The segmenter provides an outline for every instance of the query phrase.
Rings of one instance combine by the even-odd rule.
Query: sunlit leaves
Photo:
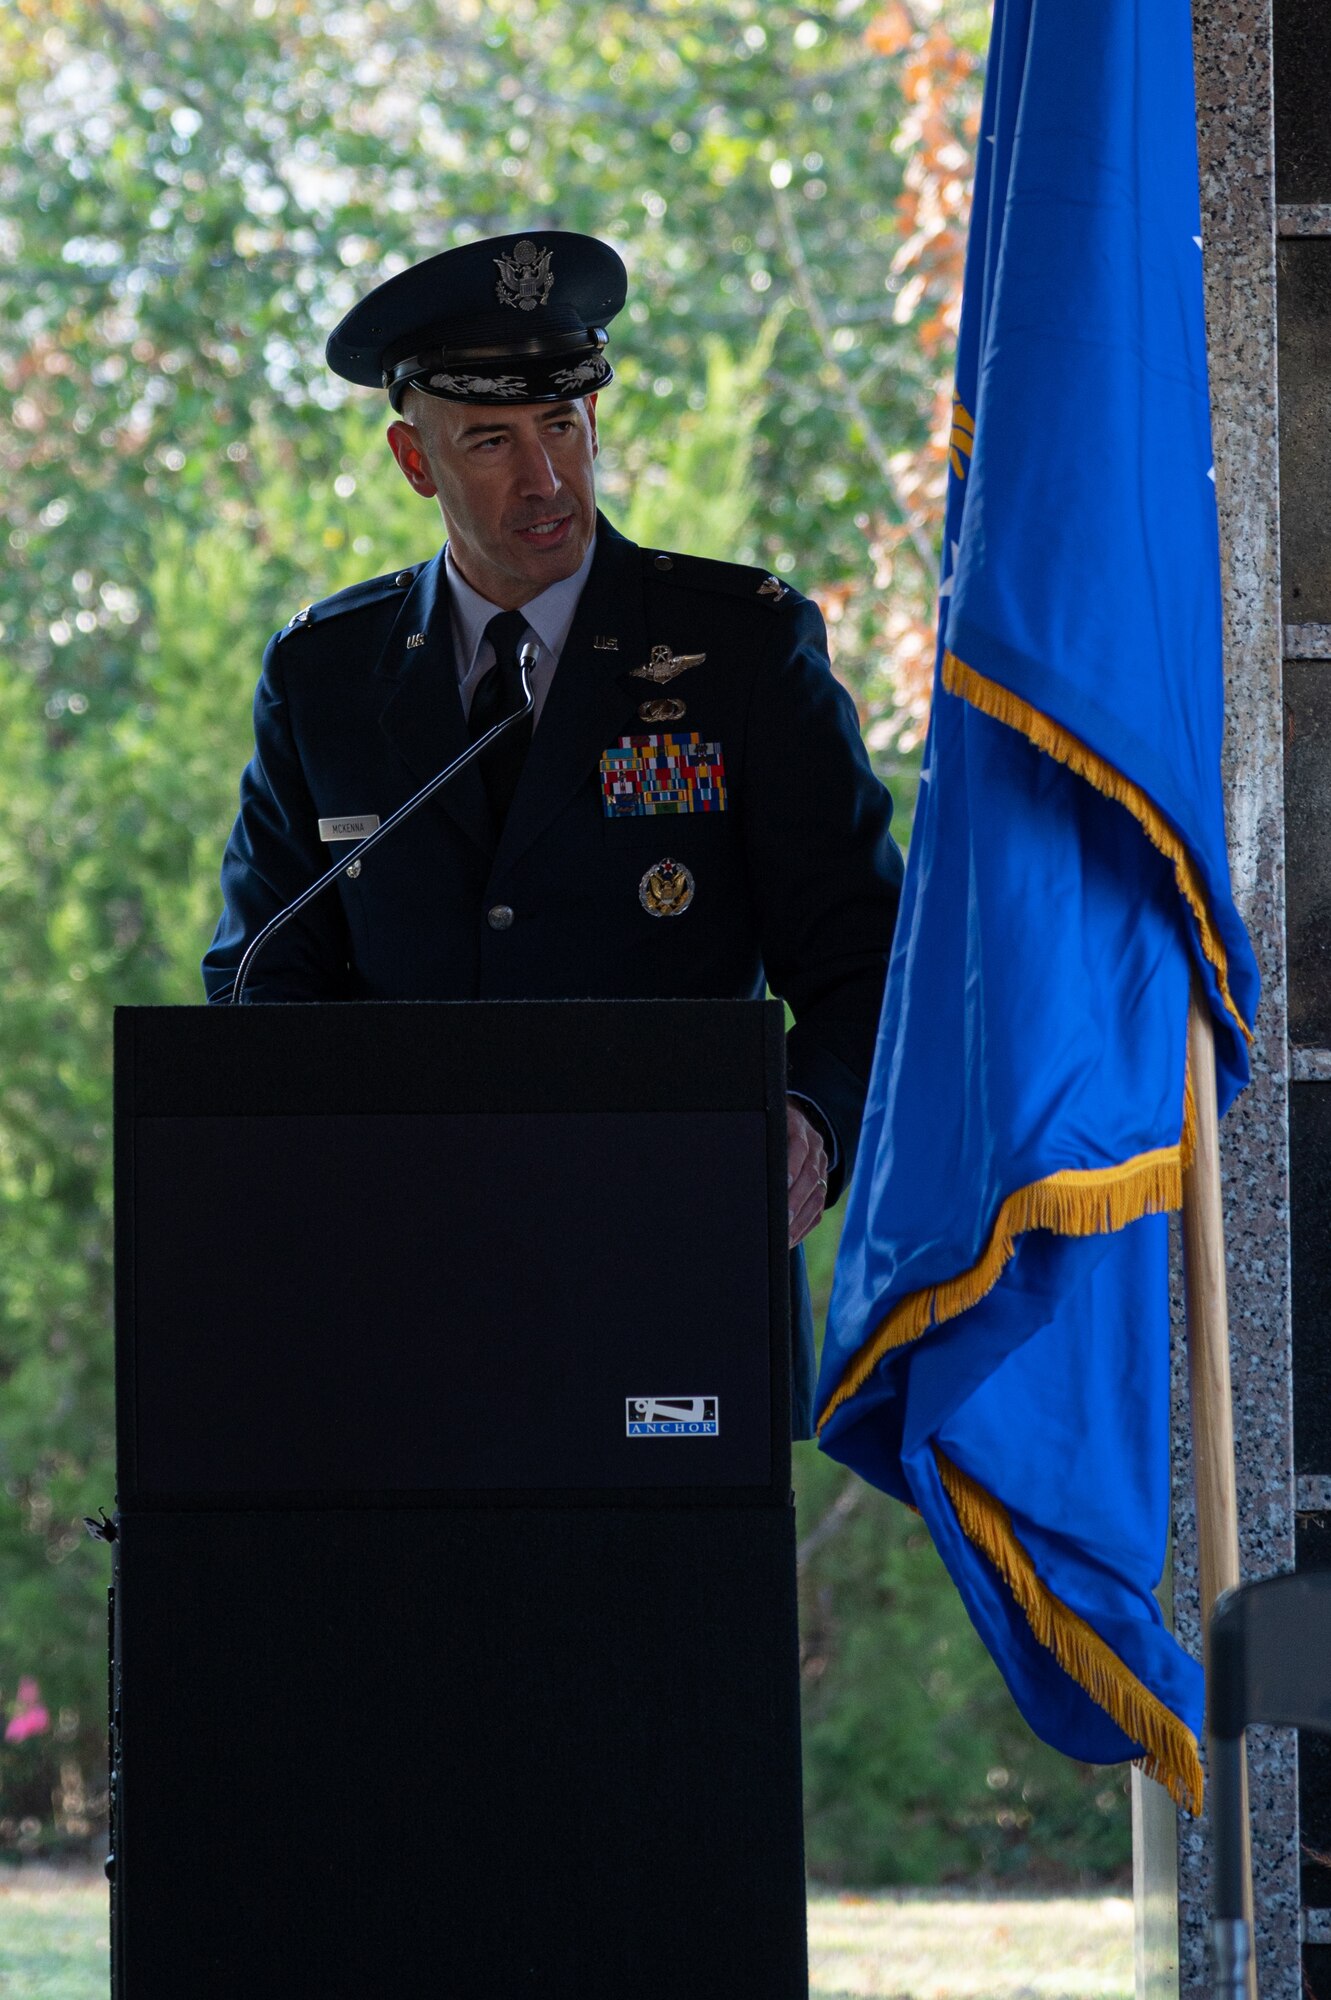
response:
[[[615,241],[631,267],[631,306],[613,328],[617,381],[600,403],[609,512],[644,537],[768,564],[818,595],[882,767],[890,773],[932,609],[912,533],[932,533],[947,432],[948,358],[983,8],[912,0],[895,43],[871,4],[816,10],[784,0],[503,0],[17,0],[0,17],[0,358],[10,419],[0,438],[0,740],[0,925],[6,944],[0,1020],[0,1486],[0,1680],[33,1669],[55,1703],[79,1709],[87,1758],[96,1757],[101,1571],[76,1522],[110,1497],[109,1023],[115,1003],[191,1001],[215,906],[217,861],[248,741],[248,702],[263,638],[309,599],[431,551],[438,525],[387,464],[380,399],[336,382],[321,361],[327,331],[370,285],[434,250],[523,223],[591,231]],[[801,298],[779,199],[826,324],[821,331]],[[887,441],[886,477],[856,408]]]

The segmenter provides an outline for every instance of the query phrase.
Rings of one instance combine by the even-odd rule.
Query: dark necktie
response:
[[[523,698],[518,650],[528,626],[521,610],[499,613],[486,625],[485,638],[495,648],[495,663],[474,689],[469,719],[469,740],[473,742],[522,705]],[[496,835],[502,830],[532,737],[532,719],[529,715],[498,738],[480,759],[480,769],[494,820]]]

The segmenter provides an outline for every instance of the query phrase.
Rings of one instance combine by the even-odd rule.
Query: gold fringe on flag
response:
[[[975,1265],[954,1277],[900,1299],[852,1361],[818,1419],[819,1432],[833,1413],[862,1387],[883,1356],[978,1303],[996,1285],[1021,1233],[1040,1227],[1063,1235],[1090,1235],[1117,1230],[1149,1213],[1173,1212],[1182,1206],[1182,1180],[1196,1152],[1197,1120],[1190,1073],[1186,1068],[1182,1125],[1179,1146],[1154,1150],[1107,1169],[1062,1171],[1016,1191],[1002,1203],[987,1245]],[[1211,926],[1199,880],[1186,850],[1148,798],[1083,744],[1020,699],[947,653],[942,676],[947,690],[1014,729],[1131,811],[1155,846],[1172,861],[1178,886],[1195,918],[1203,951],[1215,968],[1224,1003],[1250,1042],[1252,1037],[1229,992],[1224,951]]]
[[[1196,1123],[1190,1090],[1186,1088],[1181,1144],[1146,1152],[1114,1167],[1089,1170],[1064,1170],[1016,1191],[1003,1202],[986,1247],[975,1264],[957,1276],[904,1297],[890,1311],[852,1361],[818,1420],[819,1431],[837,1409],[860,1389],[886,1353],[919,1338],[933,1326],[956,1317],[980,1301],[993,1288],[1013,1254],[1018,1235],[1041,1228],[1064,1236],[1088,1236],[1120,1230],[1145,1215],[1171,1212],[1181,1207],[1183,1174],[1191,1159]]]
[[[1197,1113],[1190,1068],[1186,1068],[1179,1144],[1149,1151],[1111,1168],[1061,1171],[1013,1192],[1002,1204],[983,1253],[969,1270],[899,1300],[851,1362],[818,1420],[818,1429],[865,1384],[885,1355],[975,1305],[996,1285],[1020,1235],[1035,1228],[1075,1237],[1118,1231],[1142,1216],[1180,1209],[1184,1174],[1192,1164],[1197,1142]],[[1196,1738],[1137,1678],[1089,1625],[1064,1605],[1041,1581],[1004,1508],[934,1447],[938,1469],[963,1531],[1003,1577],[1039,1643],[1143,1751],[1140,1766],[1193,1815],[1201,1811],[1202,1776]],[[1224,949],[1212,925],[1200,878],[1182,842],[1147,796],[1077,738],[1022,700],[946,653],[942,681],[949,692],[1026,736],[1031,743],[1127,809],[1173,868],[1177,885],[1193,917],[1202,951],[1214,970],[1223,1004],[1250,1043],[1253,1038],[1230,993]]]
[[[987,1557],[1009,1588],[1038,1643],[1052,1653],[1063,1670],[1104,1710],[1127,1736],[1144,1748],[1138,1762],[1147,1775],[1163,1785],[1177,1804],[1196,1816],[1202,1810],[1203,1780],[1196,1738],[1186,1726],[1133,1675],[1103,1639],[1046,1587],[1016,1535],[1006,1509],[935,1447],[935,1457],[940,1477],[966,1538]]]
[[[1214,970],[1224,1006],[1250,1044],[1254,1039],[1229,990],[1226,952],[1214,930],[1200,877],[1183,843],[1148,796],[1070,732],[1002,686],[975,671],[951,653],[945,651],[942,672],[944,689],[1025,736],[1034,746],[1079,775],[1103,795],[1124,806],[1138,822],[1150,841],[1172,863],[1177,886],[1193,917],[1201,949]]]

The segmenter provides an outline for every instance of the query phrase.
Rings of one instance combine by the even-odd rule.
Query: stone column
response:
[[[1194,0],[1205,273],[1225,607],[1227,730],[1225,769],[1230,851],[1236,897],[1255,946],[1264,983],[1250,1087],[1227,1117],[1222,1136],[1242,1570],[1250,1578],[1294,1567],[1283,748],[1272,29],[1271,0]],[[1300,1972],[1297,1760],[1292,1732],[1252,1731],[1249,1740],[1259,1990],[1265,2000],[1299,2000]],[[1179,1992],[1189,2000],[1209,1995],[1210,1844],[1208,1822],[1178,1822]],[[1174,1398],[1175,1492],[1174,1602],[1177,1632],[1190,1651],[1201,1652],[1188,1406],[1184,1370],[1176,1365]]]

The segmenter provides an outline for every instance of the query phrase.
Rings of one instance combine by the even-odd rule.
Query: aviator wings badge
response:
[[[707,657],[705,653],[676,655],[667,645],[657,645],[652,648],[648,663],[630,671],[634,677],[642,678],[662,687],[683,672],[703,663]]]

